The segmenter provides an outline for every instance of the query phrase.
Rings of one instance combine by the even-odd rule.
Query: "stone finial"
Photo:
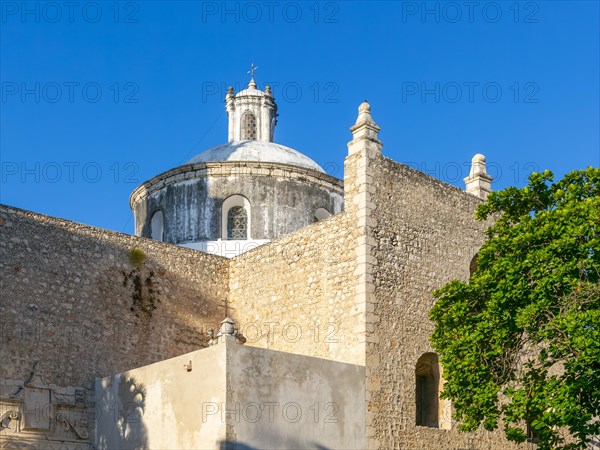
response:
[[[254,79],[255,78],[252,78],[249,83],[248,86],[249,89],[256,89],[257,87],[256,83]]]
[[[227,317],[221,322],[221,324],[218,335],[214,336],[214,330],[210,329],[209,332],[209,345],[215,345],[219,343],[225,342],[227,340],[238,341],[243,344],[246,340],[241,336],[238,330],[235,326],[235,322],[231,318]]]
[[[492,177],[487,174],[486,165],[486,157],[482,154],[475,154],[472,159],[472,163],[469,175],[464,180],[466,187],[466,192],[470,193],[484,200],[487,198],[488,194],[492,191],[491,187]]]
[[[229,86],[228,89],[227,93],[226,98],[235,97],[234,90],[233,86]]]
[[[272,97],[272,93],[271,86],[267,85],[266,87],[265,85],[265,95]]]
[[[349,155],[364,149],[373,150],[380,153],[383,143],[377,139],[380,128],[374,121],[371,114],[371,107],[366,99],[358,108],[359,113],[355,124],[350,129],[354,138],[348,145]]]
[[[218,335],[217,333],[217,337],[230,336],[234,336],[235,327],[234,326],[234,322],[231,318],[227,317],[221,322],[221,326]]]
[[[366,99],[365,100],[365,101],[359,105],[358,110],[359,114],[356,121],[355,125],[358,125],[362,123],[370,123],[374,124],[370,111],[371,109],[370,105]]]

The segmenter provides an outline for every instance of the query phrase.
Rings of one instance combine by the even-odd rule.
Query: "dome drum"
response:
[[[270,240],[287,234],[323,218],[323,209],[332,215],[343,211],[343,183],[336,178],[314,170],[275,163],[255,162],[214,162],[192,164],[167,172],[143,184],[132,194],[131,205],[135,218],[136,234],[145,237],[157,236],[157,230],[152,229],[153,219],[156,213],[161,213],[164,241],[175,244],[184,245],[189,243],[225,240],[229,238],[226,225],[227,213],[224,208],[244,206],[248,219],[247,240]],[[243,202],[227,204],[232,197],[244,198]]]

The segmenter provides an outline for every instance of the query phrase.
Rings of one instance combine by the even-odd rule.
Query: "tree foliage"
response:
[[[600,426],[600,169],[590,167],[585,170],[571,172],[554,184],[551,171],[530,174],[528,186],[521,189],[513,187],[491,194],[486,202],[477,208],[477,220],[496,219],[487,232],[488,239],[477,254],[477,267],[468,282],[453,281],[433,293],[437,301],[430,313],[436,326],[432,341],[444,368],[445,383],[442,397],[452,400],[455,417],[464,431],[473,431],[481,425],[489,431],[503,425],[507,438],[520,443],[534,435],[541,450],[556,448],[569,449],[584,448],[591,438],[599,434]]]

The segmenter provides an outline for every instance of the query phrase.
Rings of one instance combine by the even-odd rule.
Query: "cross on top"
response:
[[[252,79],[254,78],[254,73],[258,68],[259,67],[255,67],[253,63],[251,65],[251,69],[246,73],[250,74]]]

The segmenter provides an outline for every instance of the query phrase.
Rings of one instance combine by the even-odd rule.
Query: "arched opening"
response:
[[[314,222],[318,222],[324,220],[328,218],[332,215],[329,211],[324,208],[319,208],[315,211],[314,218]]]
[[[478,262],[478,254],[475,254],[473,258],[471,260],[469,267],[469,272],[471,278],[477,270]]]
[[[222,238],[229,240],[246,240],[251,239],[251,210],[249,201],[244,197],[240,195],[232,195],[223,201],[222,210]]]
[[[158,210],[153,215],[151,219],[150,224],[151,238],[160,241],[164,241],[164,216],[162,211]]]
[[[439,402],[440,378],[438,358],[435,353],[426,353],[421,356],[417,362],[415,371],[416,381],[416,425],[439,428],[439,415],[440,407]]]
[[[241,140],[256,140],[257,136],[257,123],[256,118],[253,113],[249,112],[243,114],[241,122]]]
[[[270,142],[274,142],[274,132],[277,121],[276,118],[272,118],[271,122],[270,133],[269,138]]]

